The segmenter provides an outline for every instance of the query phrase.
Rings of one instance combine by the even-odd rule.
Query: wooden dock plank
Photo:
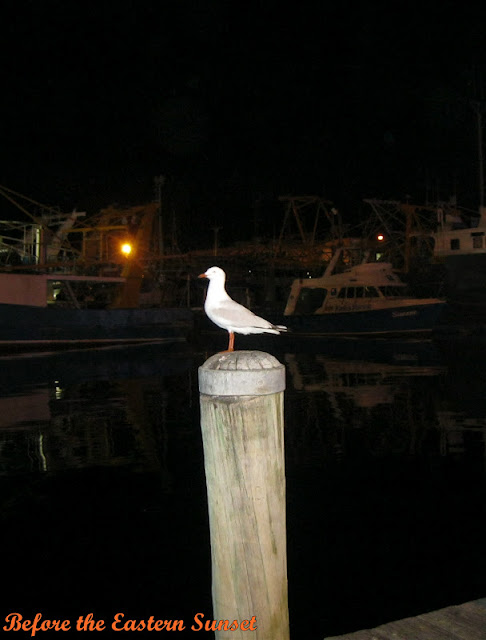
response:
[[[373,629],[368,629],[339,636],[325,638],[325,640],[486,640],[486,597],[479,600],[449,607],[436,611],[382,625]]]

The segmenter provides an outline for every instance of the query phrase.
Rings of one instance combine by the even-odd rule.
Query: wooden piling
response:
[[[216,640],[236,640],[252,638],[256,640],[289,640],[286,548],[284,436],[283,431],[283,392],[285,388],[285,368],[271,355],[256,351],[236,351],[213,355],[199,368],[199,387],[211,540],[213,614]],[[242,623],[253,620],[252,629]],[[232,624],[233,630],[225,629]]]

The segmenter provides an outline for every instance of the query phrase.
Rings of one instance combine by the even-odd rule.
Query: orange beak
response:
[[[198,278],[207,278],[206,274],[205,273],[201,273],[203,274],[198,275]]]

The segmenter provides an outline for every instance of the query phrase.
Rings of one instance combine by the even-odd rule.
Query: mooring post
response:
[[[235,351],[213,355],[199,369],[199,388],[211,541],[213,615],[216,640],[236,640],[253,638],[257,640],[289,640],[286,545],[286,509],[283,406],[283,394],[285,387],[285,368],[271,355],[257,351]]]

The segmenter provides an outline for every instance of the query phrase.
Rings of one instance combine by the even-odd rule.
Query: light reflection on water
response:
[[[486,346],[480,342],[445,344],[422,342],[327,340],[276,353],[277,341],[266,344],[287,367],[286,442],[290,618],[293,638],[321,638],[486,594],[484,561],[476,557],[485,533],[485,447],[486,403],[483,395]],[[4,543],[19,564],[10,573],[11,589],[0,613],[18,610],[64,609],[74,616],[97,608],[104,615],[126,608],[126,613],[191,618],[197,610],[210,614],[209,550],[196,369],[210,355],[150,345],[143,347],[0,358],[0,476]],[[43,580],[22,578],[37,566],[41,558]],[[253,341],[242,339],[239,348],[252,348]],[[32,548],[31,528],[42,553]]]
[[[285,354],[285,361],[294,393],[291,404],[302,403],[300,429],[289,432],[287,436],[289,455],[298,448],[292,438],[302,439],[305,435],[306,423],[318,439],[322,440],[320,448],[317,442],[307,442],[305,448],[315,456],[323,457],[343,456],[347,454],[347,442],[353,440],[353,433],[360,432],[360,446],[370,455],[386,455],[390,453],[419,453],[419,445],[429,429],[435,429],[436,425],[432,415],[435,409],[432,393],[446,371],[445,367],[438,364],[409,364],[403,359],[400,363],[356,360],[343,360],[320,353],[309,354]]]
[[[124,349],[117,348],[17,357],[5,357],[0,360],[0,432],[1,454],[0,473],[42,471],[59,472],[96,466],[129,466],[144,471],[159,469],[164,454],[161,434],[174,419],[180,427],[190,420],[187,409],[193,403],[187,401],[193,387],[188,383],[192,361],[189,353],[174,354],[169,347],[152,346]],[[175,389],[180,403],[176,416],[166,415],[170,411],[168,397]]]

